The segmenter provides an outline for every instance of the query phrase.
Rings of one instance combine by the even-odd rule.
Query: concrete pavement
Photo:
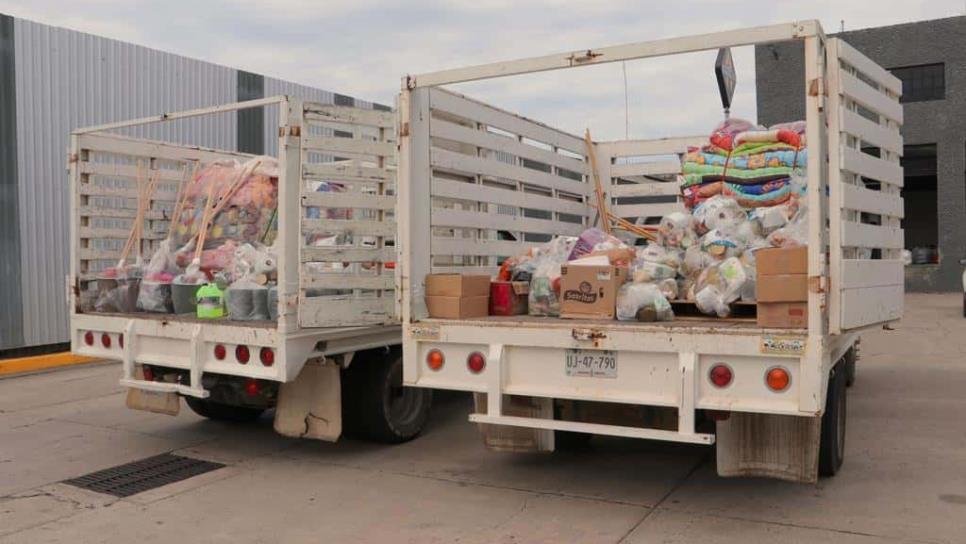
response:
[[[966,541],[966,331],[959,295],[908,295],[906,318],[894,331],[875,331],[864,336],[857,383],[850,391],[846,464],[839,476],[808,486],[766,480],[717,478],[710,448],[597,437],[591,451],[528,456],[486,452],[466,417],[471,404],[465,395],[440,395],[425,435],[410,443],[389,447],[346,440],[335,444],[286,439],[273,433],[269,419],[241,426],[203,420],[184,408],[178,418],[126,410],[116,365],[86,367],[0,380],[0,543],[12,542],[560,542],[845,543]],[[226,463],[226,468],[120,500],[56,482],[168,451]]]

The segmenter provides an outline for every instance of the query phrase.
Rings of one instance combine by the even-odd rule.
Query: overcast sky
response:
[[[827,33],[837,31],[843,19],[847,30],[964,14],[966,0],[872,0],[720,1],[676,0],[669,2],[615,0],[568,2],[561,0],[411,0],[398,2],[365,0],[184,1],[80,0],[0,0],[0,12],[45,23],[97,34],[384,103],[392,104],[402,75],[573,50],[804,19],[820,19]],[[624,86],[621,63],[603,65],[461,85],[455,89],[578,134],[589,126],[597,139],[623,138],[625,130]],[[705,133],[722,116],[713,74],[714,52],[627,63],[630,137],[648,137]],[[738,82],[733,113],[753,120],[755,112],[753,49],[735,49]]]

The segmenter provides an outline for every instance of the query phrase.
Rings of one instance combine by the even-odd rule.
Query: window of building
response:
[[[945,76],[943,63],[928,64],[890,69],[891,73],[902,81],[903,95],[900,99],[901,103],[945,99]]]
[[[914,253],[914,261],[918,261],[917,255],[929,255],[935,253],[938,243],[938,212],[937,151],[936,144],[925,144],[921,145],[905,145],[904,154],[901,160],[904,171],[904,185],[902,192],[905,213],[902,221],[905,237],[905,247]]]

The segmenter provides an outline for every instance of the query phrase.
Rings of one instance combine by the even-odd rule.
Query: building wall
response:
[[[938,266],[925,265],[906,267],[907,289],[917,291],[957,291],[962,288],[960,259],[966,257],[966,133],[966,46],[966,16],[845,32],[836,35],[884,67],[893,68],[942,62],[945,66],[945,99],[904,103],[904,124],[902,131],[906,145],[937,144],[937,209],[938,239],[941,261]],[[759,122],[765,124],[804,118],[804,62],[801,42],[756,46],[757,102]]]
[[[68,342],[66,278],[69,272],[69,185],[66,162],[70,131],[76,128],[278,94],[288,94],[326,103],[356,101],[348,97],[110,39],[0,15],[0,275],[0,353],[18,348]],[[175,121],[121,131],[132,136],[232,150],[273,153],[277,150],[277,116],[254,110]]]

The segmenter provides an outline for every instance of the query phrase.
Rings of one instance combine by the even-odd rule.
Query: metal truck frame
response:
[[[529,430],[526,442],[538,449],[554,449],[554,432],[571,432],[718,445],[718,474],[768,476],[813,482],[818,474],[835,474],[843,456],[846,371],[853,370],[859,331],[899,320],[903,301],[901,135],[900,81],[840,39],[826,37],[817,20],[599,48],[404,77],[400,99],[399,210],[404,368],[406,385],[475,392],[479,409],[468,418],[486,432],[498,426]],[[804,329],[767,329],[752,323],[715,319],[680,319],[667,323],[570,320],[524,316],[454,320],[429,318],[424,301],[425,275],[438,272],[495,273],[498,262],[556,234],[573,235],[594,224],[594,196],[583,139],[443,89],[446,84],[786,40],[799,40],[805,51],[808,235],[808,326]],[[594,142],[608,201],[621,217],[658,217],[683,206],[679,203],[640,203],[627,197],[679,194],[679,183],[656,180],[662,174],[680,173],[679,155],[702,140],[687,138]],[[554,414],[560,402],[587,401],[674,409],[674,425],[631,425],[583,421]],[[565,353],[573,349],[613,351],[620,360],[615,378],[568,377],[564,370]],[[776,365],[791,374],[790,386],[780,392],[766,386],[765,372]],[[709,367],[725,362],[735,375],[731,385],[719,389],[708,379]],[[474,373],[466,363],[474,352],[485,356],[485,369]],[[426,364],[428,354],[439,351],[446,362],[437,370]],[[711,416],[719,420],[715,430],[700,431],[696,425]]]
[[[69,165],[72,197],[69,293],[71,351],[88,356],[123,361],[122,385],[130,389],[129,407],[177,414],[180,396],[202,415],[225,419],[244,419],[276,405],[275,428],[283,434],[333,440],[341,434],[341,383],[349,367],[399,365],[400,329],[397,310],[394,237],[395,120],[394,113],[306,102],[285,95],[80,129],[72,132]],[[145,218],[145,234],[138,247],[146,262],[165,235],[178,185],[195,165],[223,159],[249,160],[253,155],[135,138],[147,134],[165,134],[158,125],[264,107],[278,122],[278,321],[199,320],[193,316],[142,313],[108,314],[81,311],[80,297],[98,277],[97,265],[117,260],[120,250],[106,241],[126,239],[134,209],[116,205],[116,200],[138,196],[132,184],[140,164],[162,180]],[[381,438],[396,440],[414,437],[425,418],[429,397],[408,391],[399,397],[415,402],[400,414],[406,422],[392,422],[388,411],[360,416],[370,422],[383,418]],[[390,377],[400,382],[401,369],[355,369],[350,404],[367,403],[368,396],[386,394]],[[317,247],[306,243],[306,234],[335,232],[354,234],[352,246]],[[350,219],[308,218],[308,208],[349,208],[356,212]],[[345,192],[315,192],[311,182],[325,180],[344,184]],[[235,353],[241,347],[247,348],[251,361],[241,361]],[[338,266],[335,272],[311,267],[312,262]],[[361,434],[380,433],[378,420]],[[254,382],[264,394],[245,396]],[[261,360],[263,350],[271,350],[272,363]]]

